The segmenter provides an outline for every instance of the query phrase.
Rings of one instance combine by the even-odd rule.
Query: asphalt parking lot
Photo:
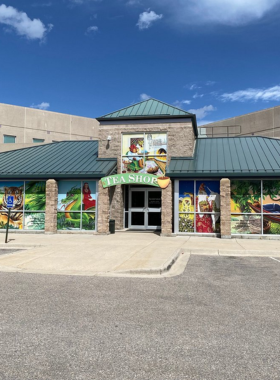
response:
[[[146,379],[150,380],[177,379],[239,379],[280,379],[280,373],[280,298],[279,293],[280,259],[244,257],[197,256],[192,255],[182,276],[158,279],[65,276],[15,273],[0,273],[0,380],[44,379],[48,380],[65,379]]]

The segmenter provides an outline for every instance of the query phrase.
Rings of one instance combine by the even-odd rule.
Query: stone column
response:
[[[58,188],[57,181],[53,179],[50,179],[46,181],[46,201],[45,222],[45,232],[48,233],[57,233],[57,212],[58,192]]]
[[[230,184],[230,180],[226,178],[224,178],[220,180],[220,220],[221,238],[231,238],[231,205]]]
[[[116,230],[121,230],[125,227],[123,227],[124,206],[123,187],[125,185],[116,185],[118,186],[111,187],[110,190],[110,218],[115,220],[115,226]]]
[[[110,211],[109,192],[109,188],[103,188],[102,183],[100,180],[98,183],[98,211],[97,232],[101,234],[108,234],[109,232],[109,217]]]
[[[162,193],[161,200],[162,198],[161,219],[161,235],[165,236],[169,236],[172,234],[173,230],[173,184],[171,181],[169,185],[166,189],[162,189]]]

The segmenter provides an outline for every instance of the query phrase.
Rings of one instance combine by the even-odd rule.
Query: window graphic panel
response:
[[[60,230],[80,230],[81,228],[81,213],[79,212],[58,212],[57,215],[57,229]]]
[[[261,213],[261,181],[250,181],[234,180],[231,184],[231,212],[234,213]]]
[[[194,181],[180,181],[179,184],[179,212],[186,212],[191,213],[189,212],[194,212]]]
[[[85,211],[95,211],[96,205],[96,181],[83,181],[82,184],[82,210]]]
[[[13,229],[18,230],[23,228],[23,212],[11,212],[10,215],[9,225],[9,229]],[[0,229],[6,229],[8,220],[8,212],[1,212],[0,210]]]
[[[264,234],[280,235],[280,181],[276,180],[263,180],[263,217],[264,221],[262,222],[267,224],[267,228],[262,230]]]
[[[25,210],[36,211],[43,211],[45,210],[46,202],[46,182],[44,181],[27,181],[25,184]]]
[[[41,212],[25,212],[24,217],[24,229],[31,230],[44,230],[45,228],[45,213]]]
[[[205,212],[220,212],[220,185],[219,181],[196,181],[196,211],[204,213]]]
[[[137,155],[143,155],[144,149],[144,135],[142,134],[134,134],[130,135],[123,135],[122,138],[122,155],[125,156],[129,156],[134,157]]]
[[[95,213],[91,213],[87,212],[82,214],[82,229],[85,230],[95,230]]]
[[[220,231],[220,215],[216,213],[217,214],[206,214],[198,213],[200,214],[196,214],[196,232],[199,233],[219,233]]]
[[[165,133],[158,134],[148,133],[141,134],[123,135],[122,138],[122,173],[128,173],[132,172],[137,173],[147,173],[160,176],[165,174],[166,166],[167,144],[167,134]]]
[[[254,214],[232,214],[231,217],[231,233],[234,234],[261,234],[262,230],[261,221],[261,215]],[[264,229],[264,233],[265,233],[267,226],[266,222],[263,227]]]
[[[81,211],[81,181],[59,181],[58,184],[58,211],[65,211],[70,212]]]
[[[7,196],[14,196],[14,204],[11,210],[9,226],[10,229],[22,229],[23,221],[24,196],[24,181],[0,181],[0,228],[2,229],[6,228],[8,219]]]
[[[179,213],[179,232],[194,232],[194,214]]]
[[[165,134],[152,134],[146,133],[145,136],[145,149],[146,149],[145,153],[150,156],[162,155],[166,155],[167,153],[167,135]]]

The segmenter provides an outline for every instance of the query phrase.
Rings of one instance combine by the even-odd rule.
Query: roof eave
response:
[[[279,172],[258,172],[254,171],[250,172],[200,172],[168,172],[167,170],[166,175],[167,176],[173,179],[178,178],[198,178],[227,177],[233,178],[248,177],[275,177],[279,178],[280,174],[280,170]]]

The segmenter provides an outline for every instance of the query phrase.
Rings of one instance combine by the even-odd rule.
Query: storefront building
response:
[[[280,237],[280,140],[255,136],[243,137],[199,138],[195,115],[153,99],[145,101],[98,118],[99,124],[98,141],[67,141],[0,153],[0,229],[4,230],[7,223],[7,195],[14,195],[14,206],[11,214],[10,229],[24,231],[44,231],[48,233],[82,232],[109,233],[109,219],[115,220],[116,230],[126,230],[159,231],[165,236],[185,234],[229,238],[239,236]]]

